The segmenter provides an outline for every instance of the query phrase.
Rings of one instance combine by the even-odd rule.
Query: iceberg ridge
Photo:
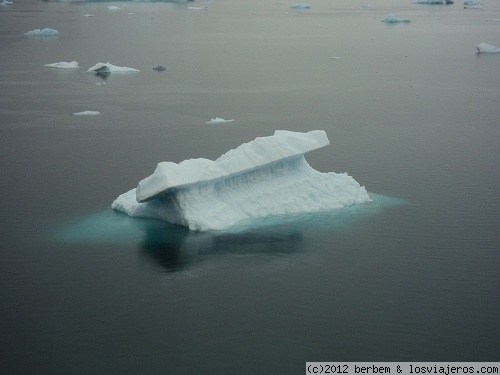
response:
[[[214,161],[206,159],[189,159],[178,164],[170,162],[159,163],[153,174],[139,182],[138,187],[119,196],[112,204],[112,208],[126,213],[131,216],[155,218],[188,227],[192,230],[221,230],[253,220],[271,216],[330,210],[371,201],[366,189],[345,173],[322,173],[313,169],[306,161],[304,155],[309,151],[329,145],[329,141],[324,131],[313,131],[306,133],[283,131],[276,131],[274,135],[269,137],[260,137],[226,153]]]

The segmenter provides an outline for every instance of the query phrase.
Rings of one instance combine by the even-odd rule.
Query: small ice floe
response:
[[[411,3],[420,4],[428,4],[445,5],[449,5],[454,4],[454,1],[452,0],[412,0]]]
[[[120,8],[121,7],[110,5],[112,6],[107,6],[107,9],[112,10],[119,10]]]
[[[74,116],[95,116],[100,115],[100,112],[98,111],[85,110],[87,111],[78,112],[71,114]]]
[[[94,15],[92,14],[85,14],[82,16],[87,17],[94,17]]]
[[[311,5],[308,3],[298,3],[290,6],[291,9],[311,9]]]
[[[95,65],[87,70],[88,73],[92,73],[97,75],[99,76],[103,76],[105,77],[112,73],[123,73],[136,72],[140,72],[140,71],[134,68],[116,66],[108,62],[106,63],[102,63],[100,62]]]
[[[477,49],[478,53],[500,53],[500,48],[494,46],[484,42],[482,43],[481,43],[475,47]]]
[[[475,1],[465,1],[464,4],[464,9],[483,9],[483,4]]]
[[[71,62],[60,62],[48,64],[45,64],[44,66],[52,68],[67,69],[75,69],[79,67],[79,63],[77,61],[73,61]]]
[[[35,38],[37,37],[41,38],[46,37],[56,37],[60,36],[58,30],[53,29],[49,28],[45,28],[43,29],[36,29],[29,31],[25,33],[26,36]]]
[[[156,67],[153,67],[153,70],[158,71],[165,71],[166,69],[165,67],[161,65],[157,65]]]
[[[13,2],[12,1],[4,0],[0,3],[0,5],[5,6],[9,6],[13,5]]]
[[[233,119],[226,119],[218,117],[214,117],[216,118],[212,118],[210,121],[204,122],[207,124],[221,124],[235,122],[235,120]]]
[[[399,18],[392,14],[388,14],[382,21],[382,22],[391,23],[407,23],[411,22],[411,20],[406,18]]]
[[[196,6],[190,6],[186,8],[189,10],[204,10],[202,11],[208,10],[208,7],[206,6],[194,7]]]
[[[328,58],[332,59],[341,59],[341,57],[337,56],[332,56]]]

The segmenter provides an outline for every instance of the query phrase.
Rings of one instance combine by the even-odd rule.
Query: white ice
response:
[[[312,6],[308,3],[298,3],[290,6],[290,8],[295,9],[310,9],[311,7]]]
[[[455,3],[451,0],[412,0],[411,3],[422,4],[435,4],[439,5],[441,4],[443,5],[447,4],[451,4]]]
[[[399,18],[392,14],[388,14],[382,21],[382,22],[391,23],[401,23],[399,22],[407,23],[411,22],[411,20],[406,18]]]
[[[88,69],[87,73],[114,73],[119,72],[117,73],[130,72],[140,72],[140,71],[134,68],[116,66],[108,62],[106,63],[102,63],[100,62]]]
[[[59,34],[58,30],[56,30],[49,28],[45,28],[43,29],[36,29],[29,31],[24,34],[28,36],[29,37],[54,37],[59,36]]]
[[[13,5],[13,2],[8,0],[3,0],[0,4],[0,5],[4,6],[8,6]]]
[[[500,48],[494,46],[483,42],[476,46],[478,53],[500,53]]]
[[[465,1],[464,4],[464,9],[481,9],[483,8],[483,4],[475,1]]]
[[[118,10],[121,8],[117,6],[115,6],[111,5],[113,6],[108,6],[106,7],[110,10]]]
[[[197,7],[192,6],[188,7],[188,10],[208,10],[208,7],[207,6],[203,6]]]
[[[223,230],[245,222],[272,216],[324,211],[372,201],[366,190],[347,173],[322,173],[313,169],[306,161],[304,155],[308,152],[328,145],[329,141],[325,131],[319,130],[303,133],[280,130],[268,137],[259,137],[234,149],[229,151],[214,161],[206,159],[189,159],[178,164],[171,162],[160,162],[153,174],[139,182],[137,187],[119,196],[112,204],[113,209],[122,211],[131,216],[155,218],[188,227],[192,230]]]
[[[79,63],[77,61],[74,61],[70,62],[60,62],[48,64],[43,65],[45,66],[53,68],[68,69],[75,69],[79,67]]]
[[[100,112],[98,111],[85,110],[87,111],[78,112],[71,114],[74,116],[93,116],[100,115]]]
[[[204,122],[207,124],[218,124],[231,123],[235,121],[234,119],[226,119],[218,117],[214,117],[216,118],[212,118],[210,121]]]

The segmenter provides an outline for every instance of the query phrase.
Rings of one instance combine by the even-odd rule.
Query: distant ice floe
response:
[[[407,18],[399,18],[392,14],[388,14],[382,21],[382,22],[391,23],[407,23],[411,22],[411,20]]]
[[[95,116],[100,115],[100,112],[98,111],[85,110],[87,111],[78,112],[71,114],[74,116]]]
[[[88,73],[94,73],[94,74],[103,76],[108,75],[112,73],[123,73],[136,72],[140,72],[140,70],[133,68],[116,66],[110,63],[109,62],[105,63],[100,62],[95,65],[87,70]]]
[[[500,48],[497,47],[483,42],[476,46],[478,53],[500,53]]]
[[[454,1],[452,0],[412,0],[411,3],[420,4],[428,4],[445,5],[449,5],[454,4]]]
[[[311,5],[308,3],[298,3],[290,6],[291,9],[311,9]]]
[[[13,2],[12,1],[4,0],[0,3],[1,6],[9,6],[13,5]]]
[[[49,28],[46,28],[42,29],[36,29],[26,32],[25,35],[29,37],[41,37],[39,38],[48,37],[56,37],[60,36],[58,30],[53,29]]]
[[[110,10],[118,10],[121,8],[117,6],[113,6],[113,5],[111,6],[107,6],[107,9]]]
[[[161,72],[161,71],[165,71],[166,69],[165,67],[161,65],[157,65],[156,67],[153,67],[153,70]]]
[[[212,118],[210,121],[204,122],[207,124],[218,124],[231,123],[236,121],[233,119],[226,119],[218,117],[214,117],[216,118]]]
[[[208,6],[202,6],[198,7],[190,6],[186,8],[189,10],[208,10]]]
[[[75,69],[79,67],[79,63],[77,61],[73,61],[71,62],[60,62],[48,64],[45,64],[44,66],[52,68],[67,69]]]
[[[85,14],[82,16],[87,17],[94,17],[94,15],[92,14]]]
[[[465,1],[464,4],[464,9],[483,9],[483,4],[475,1]]]
[[[139,182],[137,187],[117,197],[111,207],[132,216],[160,219],[198,231],[223,230],[236,226],[270,217],[328,211],[372,201],[365,188],[346,173],[322,173],[312,168],[305,159],[305,153],[328,145],[329,141],[325,131],[317,130],[306,133],[278,130],[272,136],[260,137],[227,152],[215,160],[199,158],[186,160],[180,163],[162,162],[158,164],[153,174]]]

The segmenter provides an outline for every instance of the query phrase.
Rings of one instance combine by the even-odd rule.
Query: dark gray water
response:
[[[74,3],[19,0],[0,9],[0,194],[2,198],[0,264],[0,372],[8,374],[148,373],[263,374],[302,374],[306,361],[500,361],[499,191],[500,119],[500,55],[477,55],[474,46],[484,41],[500,47],[500,6],[495,0],[484,0],[484,10],[464,10],[460,4],[445,6],[413,5],[406,1],[377,0],[362,2],[318,0],[309,11],[292,11],[286,1],[195,1],[194,6],[209,6],[208,11],[189,11],[179,3]],[[161,222],[133,219],[110,211],[111,202],[153,171],[157,162],[203,157],[212,159],[254,137],[271,135],[275,129],[302,131],[325,129],[332,145],[307,155],[308,162],[319,171],[347,172],[370,191],[381,195],[373,206],[324,215],[269,222],[238,233],[192,233]],[[137,68],[141,73],[111,75],[103,86],[100,78],[85,72],[97,62]],[[44,26],[58,29],[59,38],[29,39],[23,33]],[[43,64],[74,60],[81,64],[78,70],[64,71],[47,68]],[[389,13],[413,20],[408,24],[388,25],[380,21]],[[237,119],[234,123],[216,126],[204,123],[214,116]],[[70,114],[88,109],[102,112],[98,117],[77,117]],[[151,69],[160,64],[167,68],[163,73]],[[107,5],[121,6],[121,10],[109,11]]]

